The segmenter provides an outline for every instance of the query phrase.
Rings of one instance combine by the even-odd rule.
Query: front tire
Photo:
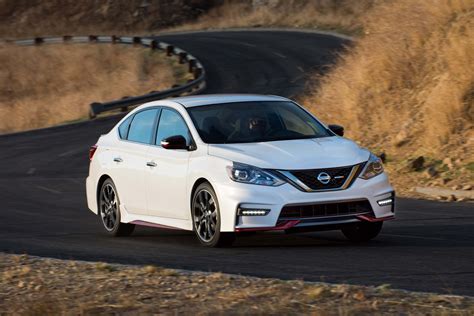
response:
[[[235,239],[235,233],[223,232],[220,231],[221,225],[221,219],[219,206],[217,197],[211,185],[206,182],[198,186],[193,196],[192,203],[192,210],[193,228],[200,243],[205,246],[210,247],[224,247],[231,246]]]
[[[370,240],[376,237],[380,232],[383,226],[383,222],[360,222],[358,223],[349,225],[343,228],[342,227],[342,232],[350,241],[357,242],[365,242]]]
[[[101,222],[107,233],[113,236],[127,236],[131,235],[134,230],[135,226],[134,224],[121,223],[121,217],[119,208],[120,202],[118,194],[115,186],[112,180],[107,178],[102,185],[99,196],[99,210],[98,214],[100,218]]]

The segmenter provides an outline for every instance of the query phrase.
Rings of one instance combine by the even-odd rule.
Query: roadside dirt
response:
[[[407,314],[412,315],[472,315],[474,311],[474,298],[468,297],[411,292],[391,289],[389,285],[381,285],[377,287],[355,286],[343,284],[309,283],[301,281],[285,281],[223,274],[180,271],[152,266],[131,266],[112,264],[48,259],[22,255],[0,254],[0,315],[43,315],[58,314],[69,315],[112,314],[116,315],[147,314],[173,315],[180,314],[209,315],[281,315],[289,314],[338,315],[378,314],[393,315]]]

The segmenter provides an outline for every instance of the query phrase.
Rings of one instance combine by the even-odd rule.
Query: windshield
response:
[[[261,142],[284,140],[312,138],[332,136],[321,124],[305,111],[293,102],[285,101],[256,101],[252,102],[246,102],[219,104],[192,107],[187,109],[202,140],[207,143],[217,144],[228,143],[238,143]]]

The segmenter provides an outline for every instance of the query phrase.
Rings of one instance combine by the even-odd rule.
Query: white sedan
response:
[[[106,231],[115,236],[129,235],[139,225],[194,231],[199,241],[206,246],[229,246],[241,232],[280,230],[291,232],[340,229],[352,241],[365,241],[376,237],[381,229],[383,221],[394,218],[394,192],[383,169],[381,159],[343,136],[343,127],[336,125],[326,126],[301,106],[284,97],[255,95],[203,95],[151,102],[138,107],[125,116],[109,133],[102,135],[89,152],[90,170],[86,183],[88,207],[98,215]]]

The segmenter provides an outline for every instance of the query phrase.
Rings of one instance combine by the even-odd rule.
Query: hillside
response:
[[[213,6],[220,1],[208,0],[122,0],[106,1],[84,0],[79,1],[65,0],[0,0],[0,37],[21,37],[39,35],[63,35],[67,33],[73,35],[80,35],[92,33],[140,33],[178,25],[195,18]]]
[[[0,37],[25,37],[37,35],[63,35],[67,33],[72,35],[97,33],[108,34],[137,34],[154,33],[164,30],[188,30],[239,27],[282,26],[326,29],[358,35],[362,29],[362,20],[366,11],[381,1],[373,0],[354,1],[350,0],[211,0],[127,0],[104,1],[84,0],[79,2],[68,0],[52,0],[48,1],[32,0],[0,0]]]
[[[438,1],[436,6],[430,1],[397,0],[379,4],[367,13],[363,23],[364,35],[357,39],[353,48],[341,57],[334,68],[324,78],[319,78],[320,84],[309,87],[308,95],[302,97],[303,102],[311,107],[316,114],[328,122],[340,123],[347,126],[347,136],[356,140],[378,153],[384,152],[388,158],[387,166],[398,188],[404,190],[411,188],[415,183],[432,186],[467,187],[474,184],[474,0]],[[419,157],[425,162],[415,167],[415,161]]]

